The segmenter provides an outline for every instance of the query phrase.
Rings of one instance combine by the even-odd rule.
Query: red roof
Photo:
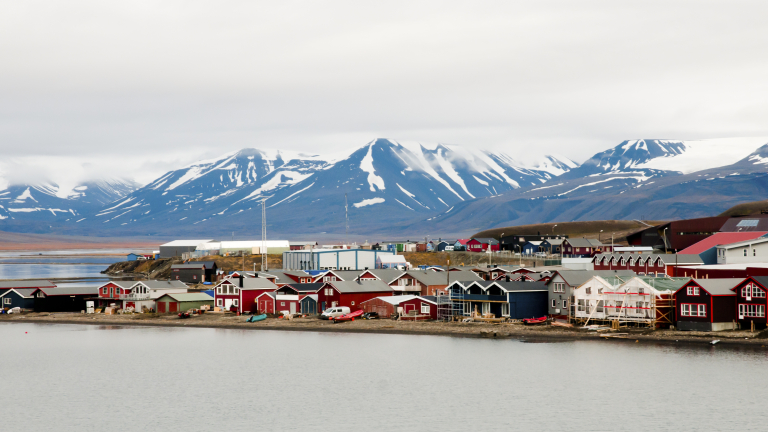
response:
[[[679,254],[691,254],[698,255],[716,246],[756,239],[768,234],[765,230],[760,232],[722,232],[716,233],[705,239],[698,242],[679,252]]]
[[[458,243],[461,245],[466,245],[469,240],[471,239],[461,239],[457,240],[457,244]]]

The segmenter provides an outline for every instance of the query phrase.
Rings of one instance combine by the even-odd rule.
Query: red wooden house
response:
[[[322,288],[318,292],[318,302],[319,310],[323,311],[330,307],[343,306],[349,307],[351,311],[361,310],[360,304],[364,301],[381,296],[388,296],[393,295],[395,291],[388,285],[384,281],[336,281],[324,283]]]
[[[220,308],[241,314],[244,313],[249,313],[255,310],[256,298],[264,292],[274,292],[278,287],[267,278],[253,277],[246,277],[241,274],[238,278],[229,277],[218,283],[214,289],[214,293],[215,305]]]
[[[674,277],[696,277],[693,270],[686,273],[686,266],[692,266],[704,264],[702,260],[698,255],[682,254],[623,254],[614,253],[610,254],[599,254],[594,256],[593,260],[594,270],[631,270],[641,276],[655,276],[666,275]]]
[[[730,330],[734,328],[734,322],[736,318],[736,296],[733,290],[743,279],[692,279],[674,293],[676,309],[676,328],[681,330],[710,331]]]
[[[732,289],[736,295],[736,317],[742,329],[750,329],[753,323],[756,329],[762,329],[766,328],[766,313],[768,286],[768,277],[764,276],[752,276],[747,278],[737,285]]]
[[[437,305],[435,297],[427,296],[403,295],[389,296],[378,297],[362,302],[361,307],[365,313],[373,312],[378,313],[380,317],[387,317],[399,312],[403,315],[408,315],[418,317],[422,319],[437,319]]]
[[[273,292],[264,292],[257,297],[255,301],[257,305],[257,310],[260,314],[264,313],[271,314],[275,314],[275,302],[276,294]]]
[[[466,250],[472,252],[485,252],[489,249],[492,251],[499,251],[499,244],[498,240],[491,238],[473,238],[467,242],[466,246]]]

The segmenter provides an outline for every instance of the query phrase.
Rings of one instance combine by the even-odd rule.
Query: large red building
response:
[[[655,276],[666,275],[674,277],[679,276],[687,276],[679,270],[683,266],[700,265],[704,263],[698,255],[666,254],[651,254],[643,253],[635,254],[631,253],[623,254],[617,253],[596,255],[593,259],[594,270],[631,270],[641,276]]]
[[[376,280],[374,281],[338,281],[326,282],[318,292],[318,306],[320,311],[323,311],[330,307],[343,306],[349,307],[351,311],[361,310],[360,304],[365,301],[380,296],[389,296],[394,295],[395,290],[382,281]]]

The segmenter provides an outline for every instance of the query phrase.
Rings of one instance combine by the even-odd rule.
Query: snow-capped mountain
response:
[[[524,186],[539,185],[574,166],[573,162],[550,157],[543,163],[548,169],[527,169],[506,154],[439,144],[430,146],[377,139],[353,151],[338,155],[324,156],[278,151],[247,149],[171,171],[120,200],[105,207],[80,223],[97,223],[102,227],[123,227],[126,231],[136,226],[159,232],[184,226],[225,231],[241,228],[252,229],[260,220],[260,202],[266,199],[271,226],[281,230],[337,228],[345,225],[345,193],[351,224],[390,224],[448,210],[458,202],[496,195]]]
[[[5,220],[7,224],[17,225],[26,221],[56,221],[76,218],[84,214],[90,214],[107,204],[125,196],[135,190],[139,186],[132,181],[121,179],[101,179],[79,183],[71,188],[63,187],[49,182],[34,184],[12,184],[0,191],[0,220]]]

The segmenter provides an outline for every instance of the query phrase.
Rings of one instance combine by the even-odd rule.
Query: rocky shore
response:
[[[515,339],[535,341],[602,340],[629,343],[658,343],[712,345],[715,340],[717,346],[736,345],[764,348],[768,345],[768,334],[745,331],[705,332],[687,332],[668,330],[631,329],[614,332],[599,332],[546,325],[540,326],[530,326],[508,323],[454,323],[428,321],[358,320],[336,324],[313,317],[287,319],[269,318],[261,322],[247,323],[247,316],[239,316],[229,313],[208,313],[184,319],[169,314],[134,314],[118,315],[67,313],[25,313],[0,316],[0,323],[28,322],[32,323],[137,326],[195,327],[202,328],[223,328],[243,330],[268,330],[355,333],[401,334],[426,335],[478,338]]]

